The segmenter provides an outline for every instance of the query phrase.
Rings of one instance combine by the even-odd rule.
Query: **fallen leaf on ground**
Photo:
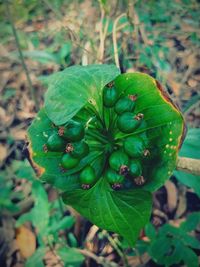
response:
[[[36,238],[32,231],[27,228],[24,226],[20,226],[20,227],[16,229],[16,241],[19,248],[19,250],[21,254],[24,258],[28,258],[29,257],[35,252],[36,246]]]
[[[0,144],[0,162],[2,162],[6,159],[7,155],[7,151],[8,149],[6,145]]]
[[[168,211],[172,212],[176,207],[177,205],[177,199],[178,201],[177,194],[177,190],[175,184],[169,180],[167,182],[166,180],[165,186],[167,193],[167,207]]]

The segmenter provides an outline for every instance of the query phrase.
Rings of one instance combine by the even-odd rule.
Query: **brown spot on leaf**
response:
[[[33,156],[33,152],[30,140],[29,141],[27,137],[27,141],[23,149],[23,152],[27,158],[30,164],[34,170],[36,174],[38,177],[43,176],[41,175],[45,172],[45,168],[40,166],[35,162],[34,163]]]
[[[156,85],[161,94],[161,95],[165,101],[169,103],[182,117],[183,121],[183,125],[182,134],[179,141],[178,150],[180,149],[185,138],[187,132],[187,128],[185,122],[185,121],[180,110],[179,106],[175,103],[173,101],[170,97],[168,93],[156,79],[155,81]]]
[[[43,150],[46,154],[48,151],[48,149],[46,144],[44,144],[43,146]]]

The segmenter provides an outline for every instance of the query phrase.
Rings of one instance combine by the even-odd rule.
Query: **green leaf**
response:
[[[199,154],[200,148],[200,129],[198,128],[189,128],[186,137],[184,141],[180,151],[179,152],[179,156],[188,157],[193,158],[200,159],[200,152]]]
[[[19,161],[16,160],[12,161],[12,165],[11,166],[14,172],[15,172],[16,178],[21,179],[25,179],[29,181],[35,181],[33,180],[37,177],[35,177],[35,174],[33,170],[27,160],[23,161]]]
[[[17,221],[16,223],[16,227],[18,227],[27,221],[31,221],[40,234],[44,235],[45,231],[46,232],[49,221],[49,208],[48,197],[46,192],[42,185],[39,181],[34,181],[32,185],[32,193],[34,200],[35,205],[31,211],[22,215]]]
[[[31,257],[28,258],[25,264],[25,267],[31,267],[35,266],[40,267],[44,267],[43,259],[45,255],[46,251],[46,248],[44,247],[39,247],[34,253]]]
[[[200,225],[200,212],[195,212],[191,214],[187,216],[187,217],[186,221],[181,224],[181,226],[180,226],[183,231],[188,232],[195,230],[198,225],[199,223]]]
[[[143,187],[144,190],[154,191],[160,187],[172,174],[173,170],[175,169],[178,150],[181,143],[184,130],[184,123],[182,115],[175,105],[172,103],[167,94],[156,80],[146,74],[138,73],[126,73],[128,74],[123,74],[117,77],[115,81],[115,87],[124,95],[137,95],[136,106],[134,113],[142,113],[144,116],[144,123],[132,134],[125,134],[116,130],[115,137],[119,140],[131,135],[136,135],[145,132],[150,143],[148,148],[151,155],[151,159],[145,163],[143,162],[144,166],[146,165],[147,170],[146,175],[148,178],[147,182]]]
[[[198,240],[194,237],[187,234],[186,235],[184,231],[182,236],[183,238],[183,240],[187,246],[188,246],[195,249],[200,249],[200,244],[199,240]]]
[[[33,60],[35,60],[41,63],[48,64],[46,63],[52,62],[58,64],[59,64],[59,59],[57,55],[47,51],[32,50],[34,51],[24,51],[23,54],[25,57],[30,58]]]
[[[48,196],[44,188],[41,183],[42,182],[35,181],[34,182],[32,185],[32,194],[34,198],[35,202],[34,208],[32,210],[33,221],[34,225],[38,230],[40,233],[44,233],[48,225],[49,221],[49,211],[50,209],[48,200]]]
[[[63,200],[67,205],[71,205],[73,207],[85,217],[91,221],[99,227],[105,229],[109,231],[115,232],[125,237],[133,247],[138,236],[140,231],[145,225],[148,221],[150,216],[151,210],[151,194],[145,191],[139,189],[123,191],[116,191],[112,190],[106,181],[102,177],[101,180],[93,187],[89,190],[85,191],[80,189],[65,192],[63,196]]]
[[[175,239],[169,238],[171,237],[160,236],[153,241],[148,250],[150,255],[156,263],[166,266],[170,266],[174,264],[178,264],[182,259],[182,249],[184,249],[184,246],[181,240]]]
[[[49,231],[53,233],[58,231],[61,230],[70,229],[73,225],[75,222],[75,221],[74,217],[70,216],[65,216],[65,217],[60,220],[62,221],[56,222],[51,226]]]
[[[185,261],[186,266],[191,267],[197,267],[199,266],[199,262],[198,257],[194,252],[193,250],[187,247],[183,247],[182,250],[182,256],[184,263]]]
[[[45,112],[43,108],[38,114],[34,121],[32,123],[28,130],[28,138],[30,143],[29,145],[30,159],[36,172],[40,178],[40,179],[49,183],[62,190],[77,188],[79,187],[79,183],[76,175],[67,175],[61,170],[60,165],[62,154],[61,152],[57,153],[58,152],[51,152],[45,153],[43,147],[46,142],[47,142],[48,138],[52,133],[55,129]]]
[[[119,75],[119,70],[113,65],[91,65],[87,66],[76,66],[70,67],[61,72],[55,74],[51,77],[51,81],[47,92],[45,96],[45,107],[48,117],[57,125],[61,125],[65,123],[70,119],[88,102],[95,106],[95,107],[100,114],[102,114],[102,90],[105,85],[111,81],[114,80],[117,75]]]
[[[150,238],[152,240],[156,238],[156,230],[154,226],[150,223],[148,223],[145,227],[145,232],[146,236]]]
[[[67,267],[71,266],[76,267],[80,266],[83,261],[84,261],[84,257],[77,249],[73,248],[65,247],[63,247],[57,250],[58,257],[59,255],[60,257],[64,263],[64,266]]]
[[[191,174],[180,171],[174,171],[174,174],[177,179],[183,184],[194,189],[195,193],[200,197],[200,176],[196,176]]]
[[[187,133],[186,137],[184,141],[181,149],[179,153],[179,156],[188,157],[199,159],[200,159],[200,152],[199,154],[200,148],[200,129],[196,128],[190,128]],[[177,179],[182,183],[187,186],[193,188],[196,194],[200,197],[200,176],[197,176],[180,171],[174,171],[174,174]]]
[[[77,66],[71,67],[48,78],[49,87],[45,97],[45,107],[40,112],[29,128],[28,132],[30,159],[40,178],[65,192],[64,197],[65,202],[72,206],[84,216],[100,227],[118,233],[123,236],[133,245],[141,229],[148,221],[151,210],[151,192],[159,188],[172,173],[176,165],[177,154],[183,138],[184,126],[183,118],[180,112],[168,97],[156,80],[146,74],[138,73],[131,73],[119,75],[119,70],[115,66],[101,65],[92,65],[87,67]],[[127,176],[122,188],[118,191],[112,189],[105,179],[104,175],[108,167],[108,159],[113,150],[123,147],[124,138],[134,135],[139,136],[144,140],[145,149],[141,154],[142,174],[140,178],[144,180],[144,185],[137,185]],[[58,131],[58,126],[63,124],[72,118],[82,123],[85,128],[85,138],[90,148],[90,153],[82,159],[75,168],[63,172],[60,167],[61,159],[64,152],[44,152],[43,147],[51,134]],[[105,85],[112,81],[119,97],[131,95],[136,107],[133,113],[138,115],[136,121],[144,118],[133,133],[124,133],[117,128],[117,115],[112,108],[105,110],[102,95],[102,91]],[[90,189],[79,181],[79,173],[86,165],[90,165],[94,168],[97,182]],[[80,187],[88,189],[83,191]]]

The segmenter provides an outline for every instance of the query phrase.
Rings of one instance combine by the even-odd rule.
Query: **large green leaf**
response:
[[[100,227],[121,234],[133,245],[140,231],[148,221],[151,210],[151,193],[164,184],[165,180],[170,177],[176,165],[177,154],[183,138],[184,126],[182,115],[156,81],[148,75],[139,73],[133,73],[118,75],[118,69],[113,66],[101,65],[94,65],[85,67],[77,66],[68,68],[64,71],[50,77],[48,90],[45,99],[45,108],[40,111],[28,131],[30,158],[41,179],[52,184],[65,192],[64,199],[67,204],[71,205],[84,216]],[[124,138],[131,135],[140,135],[147,139],[149,154],[146,158],[141,155],[142,174],[147,182],[140,189],[131,181],[125,178],[124,188],[117,191],[112,189],[105,179],[105,172],[108,167],[108,158],[113,150],[122,146]],[[85,139],[90,147],[90,153],[82,159],[76,167],[63,173],[60,167],[62,153],[58,152],[43,151],[43,146],[51,134],[58,130],[58,125],[62,125],[71,118],[82,122],[85,127]],[[135,114],[141,113],[145,116],[143,122],[137,130],[130,134],[120,132],[116,124],[117,115],[114,110],[105,108],[103,104],[102,90],[104,86],[112,80],[119,95],[137,95]],[[80,172],[87,164],[94,168],[97,182],[88,190],[82,190],[79,178]]]
[[[185,157],[189,157],[193,158],[200,159],[200,152],[199,154],[200,148],[200,129],[196,128],[190,128],[187,133],[186,137],[184,141],[181,149],[179,153],[179,155]],[[200,176],[196,176],[191,174],[176,170],[175,172],[174,170],[174,174],[179,181],[185,185],[194,189],[195,193],[200,197]]]
[[[128,240],[131,245],[134,245],[140,231],[148,221],[151,213],[151,193],[138,189],[123,191],[116,191],[112,190],[103,177],[101,180],[93,187],[89,190],[86,191],[79,189],[71,191],[67,191],[63,196],[63,199],[66,204],[70,205],[95,224],[99,227],[110,231],[118,233],[123,236]]]
[[[117,77],[115,81],[115,85],[122,94],[129,95],[137,95],[135,114],[140,113],[144,114],[144,119],[145,123],[132,134],[126,134],[122,133],[116,129],[115,136],[120,140],[127,136],[134,135],[145,132],[150,142],[149,146],[149,150],[153,158],[146,163],[144,162],[144,167],[146,164],[147,171],[146,173],[147,177],[147,182],[143,187],[145,190],[154,191],[164,184],[165,180],[171,176],[174,169],[175,169],[178,150],[181,144],[182,138],[184,131],[184,123],[183,118],[180,112],[177,108],[171,101],[165,91],[163,90],[158,82],[147,74],[137,73],[126,73],[128,74],[123,74]]]
[[[116,78],[119,74],[119,70],[113,65],[90,65],[88,66],[74,66],[67,69],[61,72],[57,73],[52,76],[48,90],[45,96],[45,105],[46,111],[50,119],[57,125],[63,124],[70,119],[88,102],[95,106],[95,107],[100,114],[102,113],[102,90],[105,85]]]
[[[45,112],[43,108],[38,114],[31,126],[28,130],[28,135],[30,159],[40,179],[54,185],[54,186],[63,190],[76,188],[80,185],[77,181],[77,175],[66,175],[66,173],[62,172],[61,167],[60,169],[60,164],[62,153],[54,152],[50,152],[46,153],[43,148],[44,144],[46,143],[48,138],[52,133],[55,129]]]

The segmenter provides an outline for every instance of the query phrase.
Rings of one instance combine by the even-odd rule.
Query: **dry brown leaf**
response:
[[[144,255],[138,256],[129,256],[127,257],[128,259],[129,266],[134,267],[144,266],[142,265],[145,264],[150,260],[150,256],[146,253],[142,254]]]
[[[180,95],[181,87],[181,83],[176,82],[175,79],[174,80],[172,76],[171,78],[169,74],[168,79],[168,83],[172,89],[174,94],[176,95],[174,96],[179,96]]]
[[[166,180],[165,186],[167,193],[167,207],[170,212],[171,212],[176,208],[177,204],[177,199],[178,201],[177,194],[177,190],[175,184],[169,180],[167,182]]]
[[[26,136],[26,130],[22,129],[12,128],[10,131],[11,136],[16,140],[24,140]]]
[[[0,162],[2,162],[6,159],[7,155],[7,153],[8,149],[6,145],[0,144]]]
[[[32,231],[27,228],[23,225],[16,229],[16,241],[19,248],[20,253],[24,258],[28,258],[29,257],[35,252],[36,246],[36,238]]]
[[[176,212],[175,218],[179,218],[183,215],[186,210],[187,206],[186,193],[186,189],[185,187],[181,187],[178,194],[179,198],[178,196],[178,204]]]
[[[57,256],[56,251],[52,250],[48,250],[50,251],[47,251],[44,258],[45,262],[45,266],[48,267],[54,267],[56,266],[63,267],[64,265],[62,261],[58,255]]]
[[[198,83],[194,78],[193,80],[192,78],[188,80],[188,85],[191,87],[195,87],[199,84]]]

